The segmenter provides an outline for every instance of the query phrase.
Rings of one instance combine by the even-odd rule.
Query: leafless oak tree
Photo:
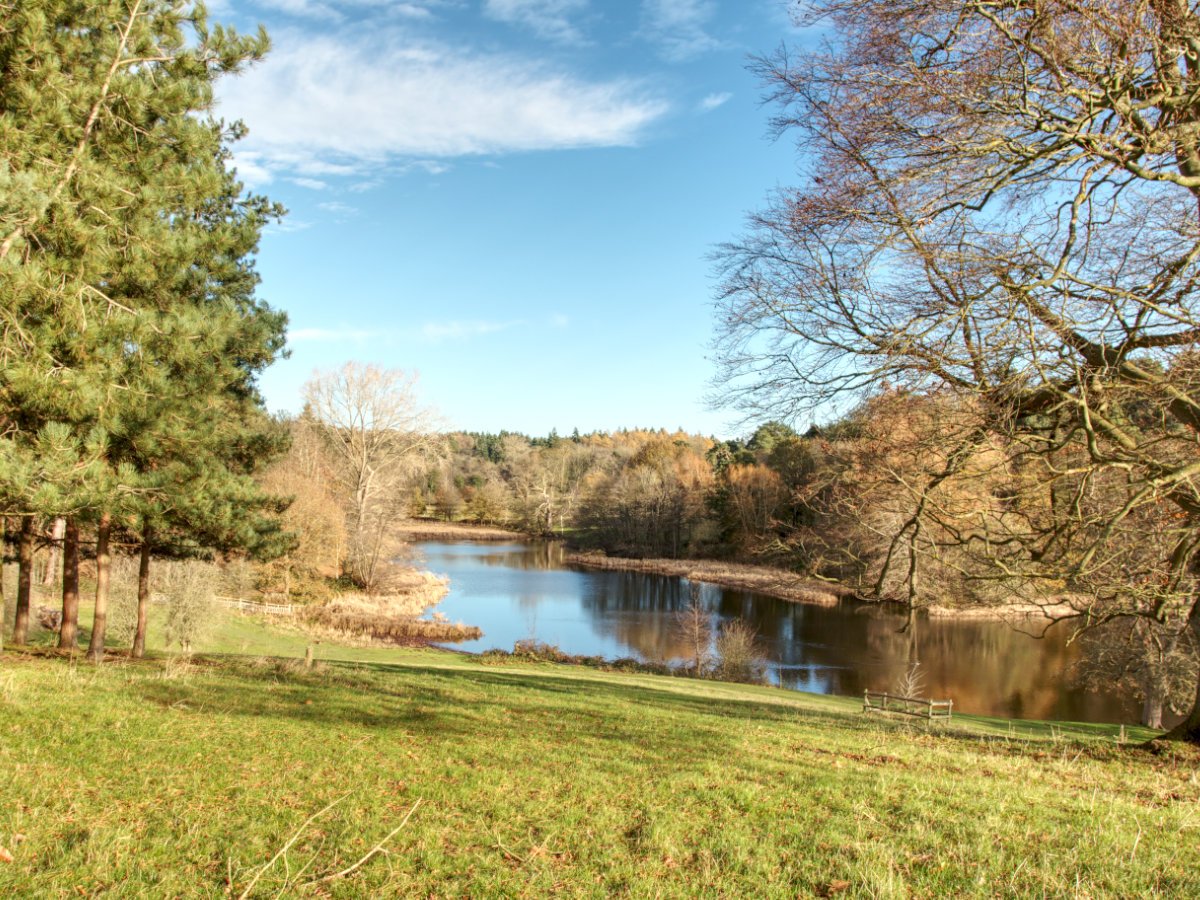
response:
[[[397,491],[407,468],[438,445],[437,422],[432,412],[420,404],[415,393],[416,374],[351,362],[333,372],[316,372],[304,388],[308,412],[322,428],[342,466],[341,473],[348,506],[348,546],[346,569],[354,580],[369,591],[377,589],[386,559],[390,521],[403,514]]]
[[[743,241],[725,249],[719,345],[730,399],[752,412],[792,413],[859,401],[882,382],[957,411],[911,491],[908,513],[894,519],[890,563],[914,582],[927,561],[955,559],[972,579],[1033,588],[1041,597],[1070,596],[1084,624],[1138,617],[1200,636],[1200,353],[1200,11],[1183,0],[816,0],[801,15],[828,30],[825,44],[794,59],[783,53],[758,65],[781,109],[776,128],[797,137],[809,176],[803,188],[783,192],[753,220]],[[976,510],[949,509],[936,498],[949,484],[981,477],[982,460],[1004,488]],[[1171,736],[1200,743],[1200,686],[1192,711]]]

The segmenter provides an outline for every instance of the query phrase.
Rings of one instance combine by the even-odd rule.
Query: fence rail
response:
[[[953,701],[910,697],[883,692],[869,691],[864,691],[864,701],[863,712],[880,712],[897,713],[935,720],[951,720]]]
[[[213,602],[218,605],[244,612],[267,615],[291,616],[295,614],[296,605],[264,602],[225,596],[217,595],[213,597]],[[151,594],[152,601],[158,603],[164,603],[168,601],[167,595],[160,593]]]

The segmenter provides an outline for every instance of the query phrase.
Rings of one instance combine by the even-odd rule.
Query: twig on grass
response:
[[[336,799],[321,810],[308,818],[276,853],[267,864],[261,867],[252,880],[239,897],[239,900],[246,900],[262,875],[274,865],[296,842],[311,823],[348,797],[349,792]]]
[[[388,854],[385,846],[395,835],[405,827],[411,817],[424,800],[419,797],[406,814],[400,824],[389,833],[354,864],[343,870],[306,883],[305,887],[330,882],[349,875],[356,871],[378,853]]]

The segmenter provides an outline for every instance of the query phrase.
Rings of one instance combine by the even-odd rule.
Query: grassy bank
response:
[[[1054,728],[1033,726],[1042,740],[1009,739],[1007,723],[962,716],[948,732],[863,717],[852,699],[808,696],[767,689],[555,666],[485,666],[471,657],[430,651],[322,647],[317,671],[263,658],[208,657],[190,666],[158,661],[100,666],[10,652],[0,669],[0,840],[14,860],[0,865],[0,895],[221,896],[323,895],[344,896],[646,896],[1183,895],[1200,893],[1200,794],[1195,755],[1174,748],[1159,756],[1115,745],[1104,726],[1084,727],[1096,740],[1054,740]],[[221,639],[249,652],[292,645],[261,623],[245,622]],[[343,877],[317,882],[354,866],[381,842],[383,850]]]

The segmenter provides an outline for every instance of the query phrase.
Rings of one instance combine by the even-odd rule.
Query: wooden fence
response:
[[[247,600],[246,599],[217,596],[213,600],[218,604],[244,612],[249,612],[258,614],[292,616],[295,612],[295,606],[291,604],[279,604]]]
[[[897,713],[935,720],[951,720],[953,700],[934,700],[926,698],[916,698],[881,692],[866,690],[864,694],[863,712],[882,712]]]
[[[244,612],[256,614],[269,615],[291,616],[295,614],[295,606],[291,604],[278,604],[217,595],[213,597],[213,602],[218,605]],[[151,594],[152,601],[158,603],[168,602],[167,596],[160,593]]]

